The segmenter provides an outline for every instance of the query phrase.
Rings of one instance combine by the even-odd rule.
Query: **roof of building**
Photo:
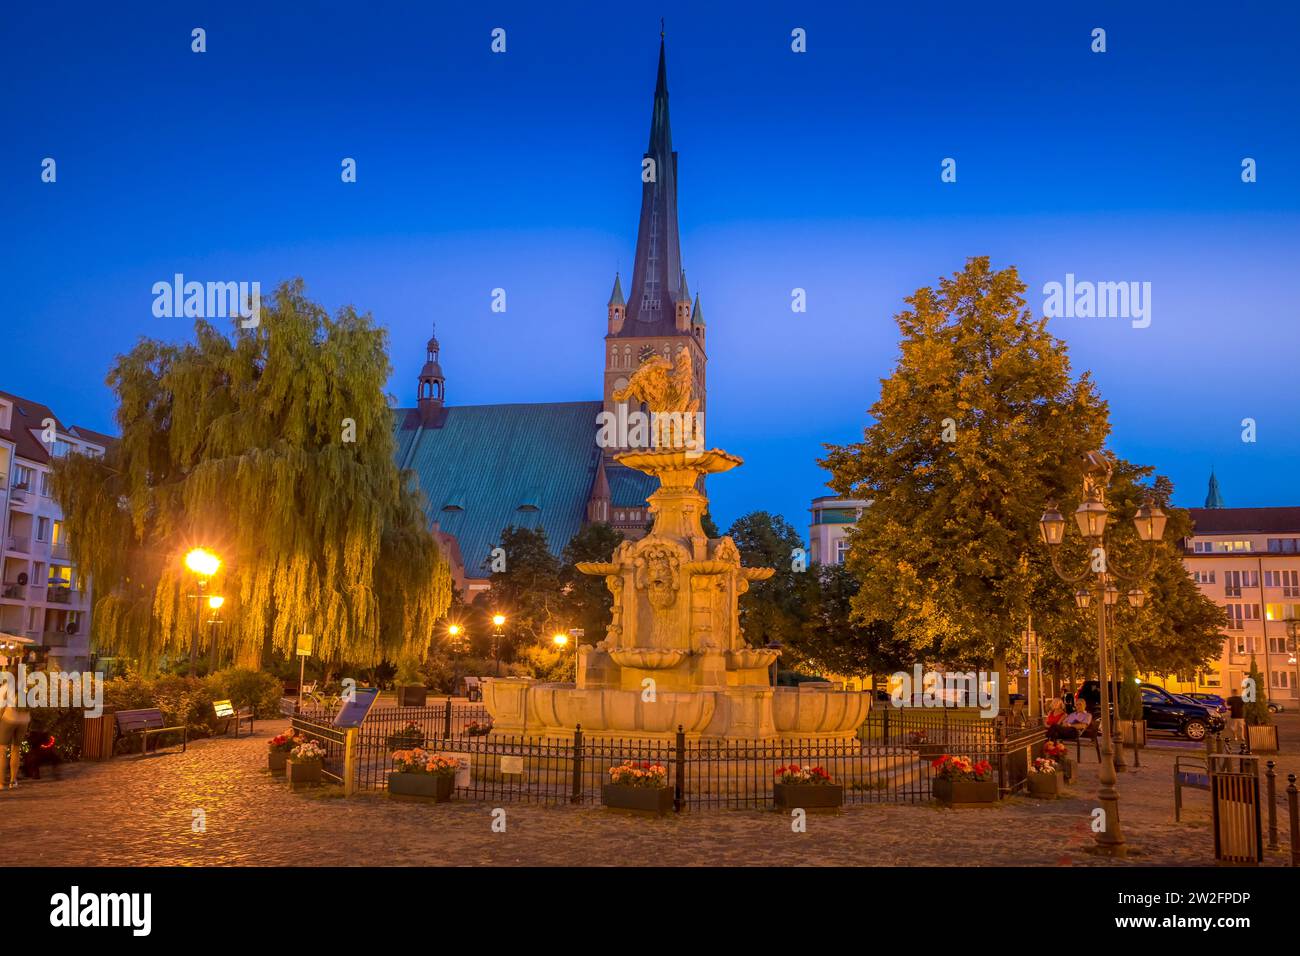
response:
[[[649,140],[645,158],[653,160],[653,176],[643,176],[643,193],[631,287],[625,322],[618,334],[623,337],[677,335],[674,304],[679,300],[682,275],[677,210],[676,155],[672,147],[667,90],[665,49],[662,40],[660,53]]]
[[[423,427],[416,409],[395,409],[398,467],[412,470],[425,497],[425,511],[430,521],[458,540],[467,578],[488,577],[486,565],[505,527],[544,528],[551,550],[557,554],[582,527],[601,452],[596,443],[596,417],[603,407],[600,401],[447,407],[438,428]]]
[[[1215,473],[1212,469],[1208,484],[1207,495],[1204,508],[1208,509],[1223,509],[1225,505]]]
[[[0,397],[9,401],[14,407],[9,429],[0,429],[0,439],[13,442],[15,457],[39,464],[47,464],[51,458],[51,450],[39,439],[46,420],[53,420],[58,432],[98,446],[106,448],[116,441],[115,437],[81,426],[70,426],[65,424],[50,407],[42,403],[0,390]]]
[[[615,507],[643,507],[651,494],[659,488],[658,479],[653,476],[622,465],[614,464],[606,467],[606,476],[610,490],[611,505]]]
[[[1188,509],[1194,524],[1194,535],[1201,535],[1237,533],[1300,533],[1300,507],[1278,507],[1232,508],[1215,507]]]

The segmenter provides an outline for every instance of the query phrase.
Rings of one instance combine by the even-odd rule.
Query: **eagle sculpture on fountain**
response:
[[[693,365],[690,351],[684,348],[677,352],[674,364],[658,354],[648,356],[630,378],[626,387],[613,392],[613,400],[621,402],[631,399],[644,403],[650,412],[673,412],[691,414],[699,410],[699,399],[692,398],[693,384]]]

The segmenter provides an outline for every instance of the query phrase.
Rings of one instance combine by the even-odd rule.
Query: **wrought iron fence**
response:
[[[943,752],[989,761],[994,767],[1002,797],[1024,788],[1033,757],[1039,755],[1044,737],[1041,726],[1010,729],[1005,722],[948,720],[928,715],[912,720],[895,718],[889,729],[869,721],[857,738],[846,741],[811,739],[689,741],[683,732],[667,738],[594,737],[578,731],[562,737],[531,738],[474,733],[472,724],[486,722],[486,713],[474,705],[445,705],[426,708],[388,708],[372,712],[354,738],[355,790],[385,790],[394,751],[422,747],[459,758],[462,765],[455,792],[459,799],[525,803],[598,805],[611,768],[627,762],[662,764],[675,791],[675,809],[761,808],[771,804],[773,779],[779,767],[822,765],[843,788],[845,804],[927,801],[931,796],[932,761]],[[928,731],[923,741],[908,737],[916,728]]]

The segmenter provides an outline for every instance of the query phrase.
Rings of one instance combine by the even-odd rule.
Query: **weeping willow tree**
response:
[[[254,329],[235,327],[230,337],[200,319],[194,344],[175,345],[144,338],[115,364],[106,380],[117,396],[121,439],[101,459],[72,455],[55,464],[54,490],[63,508],[74,559],[94,583],[92,637],[99,651],[137,658],[147,667],[162,655],[183,656],[195,645],[248,666],[259,666],[270,652],[293,653],[298,634],[313,634],[315,654],[326,661],[368,665],[387,659],[422,658],[435,622],[450,604],[450,570],[430,532],[410,479],[396,468],[393,415],[382,389],[390,373],[386,332],[348,306],[333,317],[305,297],[301,279],[280,285]],[[224,562],[206,591],[224,596],[220,626],[209,625],[195,575],[184,567],[184,555],[194,546],[213,550]]]

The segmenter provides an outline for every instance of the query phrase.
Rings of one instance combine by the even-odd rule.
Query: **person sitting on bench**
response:
[[[1061,723],[1067,715],[1064,702],[1061,698],[1053,698],[1049,703],[1049,710],[1045,717],[1044,722],[1050,733],[1050,731]]]
[[[1067,715],[1058,723],[1048,728],[1047,737],[1055,740],[1076,739],[1089,728],[1092,721],[1092,716],[1088,709],[1087,701],[1082,697],[1076,697],[1074,711]]]

